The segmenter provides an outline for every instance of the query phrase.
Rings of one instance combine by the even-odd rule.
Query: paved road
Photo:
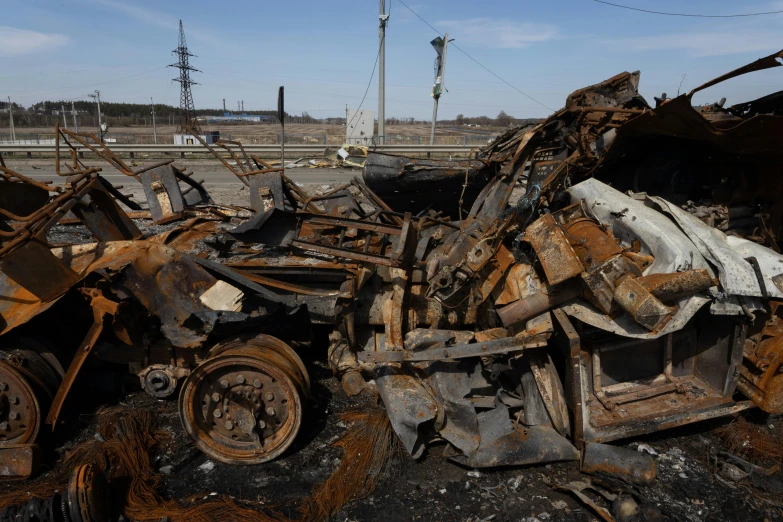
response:
[[[355,176],[361,177],[361,169],[334,169],[312,168],[295,168],[286,170],[286,175],[297,183],[314,184],[348,183]],[[203,180],[208,184],[239,183],[238,179],[225,169],[219,170],[210,167],[204,168],[193,166],[194,177],[199,180]],[[18,173],[39,181],[51,181],[55,183],[62,183],[64,178],[58,176],[49,168],[35,169],[31,167],[15,167],[8,165]],[[128,177],[107,167],[100,174],[113,184],[122,184],[130,181]]]

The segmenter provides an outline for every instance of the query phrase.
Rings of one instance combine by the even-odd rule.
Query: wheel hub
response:
[[[282,453],[293,441],[301,423],[301,403],[309,388],[309,382],[303,366],[293,350],[279,340],[266,336],[261,336],[249,340],[232,342],[215,348],[215,355],[196,368],[187,379],[180,395],[180,412],[184,428],[199,448],[211,457],[224,462],[248,464],[268,461]]]
[[[33,389],[18,368],[4,361],[0,361],[0,444],[8,444],[12,443],[21,444],[32,442],[38,433],[41,415],[41,409]]]

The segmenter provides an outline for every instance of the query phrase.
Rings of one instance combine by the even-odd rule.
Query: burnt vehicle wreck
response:
[[[783,299],[783,200],[778,175],[783,127],[779,95],[731,107],[694,108],[692,94],[740,74],[780,65],[781,51],[652,108],[638,93],[639,73],[624,73],[569,95],[564,108],[540,123],[510,131],[465,161],[413,160],[369,152],[363,177],[317,196],[308,195],[280,169],[246,154],[240,143],[218,143],[232,158],[224,163],[250,190],[249,208],[215,205],[203,186],[170,162],[134,171],[92,137],[58,130],[64,142],[77,141],[144,186],[148,210],[131,201],[71,152],[63,186],[44,185],[0,167],[0,449],[34,444],[43,430],[59,429],[74,382],[101,374],[101,365],[126,368],[150,396],[177,399],[181,423],[197,447],[214,459],[231,464],[257,464],[276,458],[292,444],[301,424],[310,381],[299,353],[312,349],[313,327],[330,330],[325,358],[349,395],[376,391],[394,431],[409,454],[418,459],[432,443],[446,444],[451,460],[475,468],[578,460],[583,472],[611,474],[643,485],[656,479],[655,464],[649,456],[607,443],[759,407],[769,413],[783,413],[783,335],[780,312]],[[428,199],[415,195],[443,179],[444,191]],[[54,230],[80,229],[79,241],[62,241]],[[162,226],[145,235],[134,222],[141,217]]]

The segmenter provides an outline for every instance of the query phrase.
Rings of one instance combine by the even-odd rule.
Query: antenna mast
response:
[[[180,19],[179,26],[179,38],[178,47],[172,52],[176,54],[178,58],[178,62],[168,66],[180,69],[179,78],[173,79],[181,84],[180,110],[180,115],[177,133],[182,134],[193,132],[200,134],[200,130],[195,112],[193,99],[191,89],[191,85],[198,85],[190,77],[190,72],[201,72],[189,65],[189,58],[195,56],[188,51],[182,22]]]

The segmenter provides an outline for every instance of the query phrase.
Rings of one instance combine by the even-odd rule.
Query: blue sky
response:
[[[204,72],[193,75],[200,84],[193,91],[196,107],[220,108],[223,97],[234,110],[237,100],[244,100],[246,108],[274,108],[278,85],[286,85],[286,109],[294,114],[305,110],[315,117],[344,116],[345,106],[356,107],[363,97],[378,50],[378,1],[235,1],[229,2],[121,0],[0,1],[0,97],[28,106],[43,99],[86,99],[86,94],[100,88],[102,100],[144,103],[152,96],[156,102],[178,105],[179,85],[171,81],[178,71],[164,67],[174,61],[170,51],[177,46],[177,22],[182,18],[194,66]],[[452,47],[448,55],[446,89],[440,103],[439,117],[495,115],[502,109],[517,117],[541,117],[562,106],[569,92],[626,70],[642,70],[640,91],[652,104],[652,97],[664,92],[674,96],[685,73],[682,89],[686,91],[722,73],[783,48],[783,14],[744,18],[710,19],[659,16],[620,9],[586,0],[493,0],[482,2],[466,0],[405,0],[410,7],[484,65],[541,103],[536,103],[502,83]],[[437,35],[397,0],[385,0],[391,9],[386,42],[386,116],[430,118],[434,52],[428,42]],[[616,0],[627,5],[654,10],[715,14],[783,10],[783,0],[738,2],[726,0]],[[693,101],[704,104],[725,97],[733,104],[782,89],[783,67],[737,78],[698,94]],[[362,108],[377,109],[377,71]]]

